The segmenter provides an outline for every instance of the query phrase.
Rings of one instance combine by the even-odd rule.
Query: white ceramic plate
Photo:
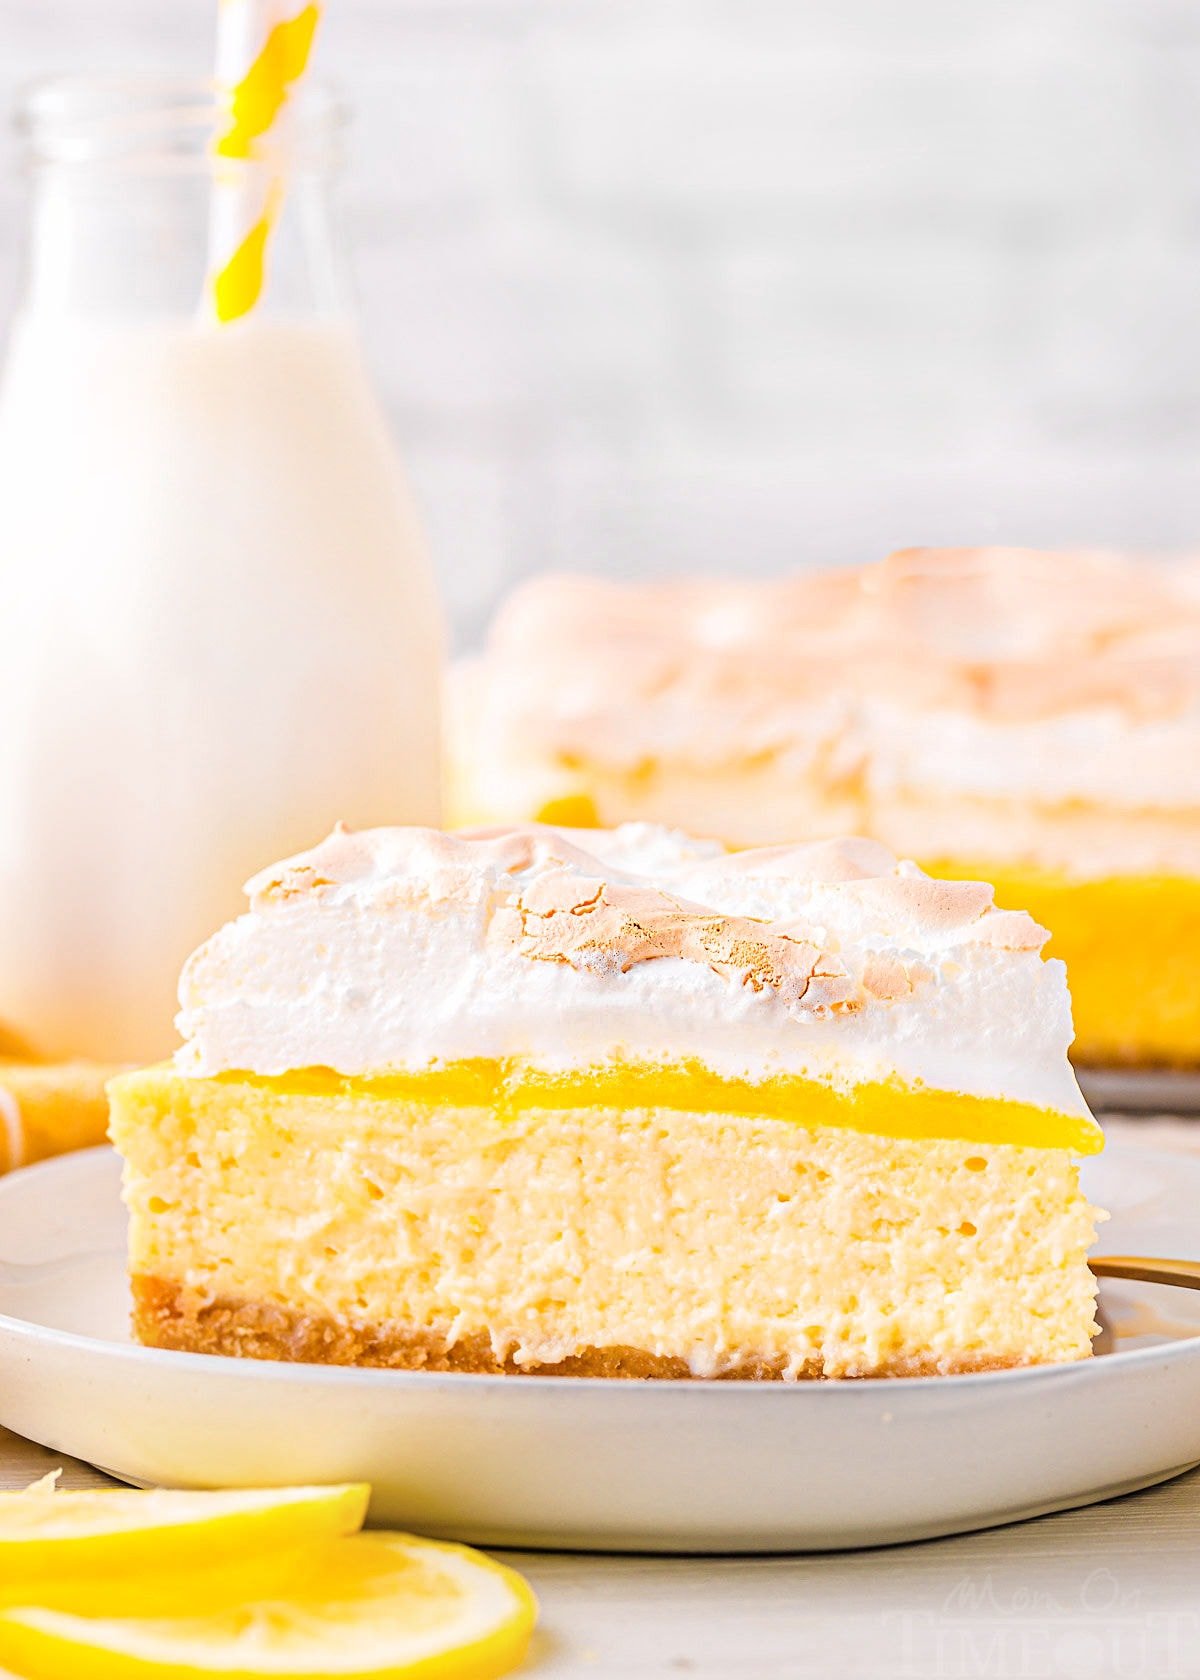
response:
[[[954,1378],[793,1385],[500,1378],[272,1364],[142,1349],[128,1343],[117,1159],[107,1150],[94,1150],[16,1172],[0,1182],[0,1423],[133,1482],[195,1487],[364,1479],[374,1484],[373,1520],[487,1544],[630,1550],[743,1551],[841,1548],[897,1542],[984,1527],[1091,1502],[1160,1481],[1200,1462],[1200,1295],[1139,1285],[1105,1286],[1105,1307],[1119,1350],[1076,1365]],[[1089,1194],[1112,1211],[1102,1248],[1200,1258],[1200,1161],[1116,1147],[1086,1168]]]

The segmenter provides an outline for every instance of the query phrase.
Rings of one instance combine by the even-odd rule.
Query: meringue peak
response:
[[[479,1057],[522,1058],[553,1069],[632,1059],[666,1064],[690,1057],[719,1072],[761,1078],[775,1070],[806,1071],[845,1081],[896,1073],[943,1088],[992,1094],[998,1088],[1075,1113],[1082,1106],[1065,1058],[1071,1024],[1061,965],[1039,958],[1044,932],[1022,913],[998,910],[984,884],[935,881],[872,842],[842,840],[725,855],[712,844],[644,824],[586,833],[533,824],[458,834],[414,827],[335,832],[311,850],[261,872],[248,885],[250,911],[218,932],[189,959],[180,983],[181,1071],[276,1074],[319,1065],[353,1076]]]

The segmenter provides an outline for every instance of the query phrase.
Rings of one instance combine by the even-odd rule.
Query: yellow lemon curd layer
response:
[[[214,1083],[254,1088],[284,1096],[364,1097],[432,1107],[488,1109],[502,1118],[532,1111],[594,1108],[619,1111],[654,1109],[787,1120],[808,1128],[827,1127],[891,1138],[956,1140],[962,1142],[1064,1150],[1080,1156],[1100,1152],[1104,1136],[1094,1119],[1008,1099],[967,1095],[889,1079],[844,1086],[806,1076],[782,1074],[760,1082],[723,1076],[692,1060],[663,1065],[622,1062],[576,1071],[552,1072],[509,1060],[470,1059],[419,1071],[350,1077],[315,1067],[274,1077],[230,1072],[215,1076]]]
[[[1189,1065],[1200,1063],[1200,985],[1196,980],[1195,954],[1200,948],[1200,878],[1165,875],[1129,875],[1092,879],[1072,878],[1068,873],[985,861],[953,859],[923,864],[930,873],[949,878],[985,880],[994,885],[998,905],[1027,911],[1052,932],[1047,954],[1066,961],[1076,1032],[1074,1058],[1081,1062],[1142,1062]]]

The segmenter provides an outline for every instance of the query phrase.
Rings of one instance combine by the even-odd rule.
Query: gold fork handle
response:
[[[1200,1261],[1152,1258],[1132,1256],[1106,1256],[1091,1257],[1089,1262],[1092,1272],[1099,1277],[1111,1277],[1200,1289]]]

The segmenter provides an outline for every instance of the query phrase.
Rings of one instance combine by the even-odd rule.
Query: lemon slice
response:
[[[28,1680],[193,1680],[212,1675],[225,1680],[331,1680],[488,1680],[509,1672],[524,1657],[536,1616],[536,1601],[521,1576],[469,1548],[427,1541],[404,1534],[376,1532],[326,1542],[296,1556],[285,1594],[183,1617],[87,1617],[52,1609],[24,1607],[0,1612],[0,1663]]]
[[[221,1492],[104,1490],[58,1491],[44,1482],[22,1492],[0,1493],[0,1598],[10,1603],[27,1584],[149,1571],[168,1573],[196,1567],[213,1567],[356,1532],[364,1519],[370,1489],[364,1484]]]

